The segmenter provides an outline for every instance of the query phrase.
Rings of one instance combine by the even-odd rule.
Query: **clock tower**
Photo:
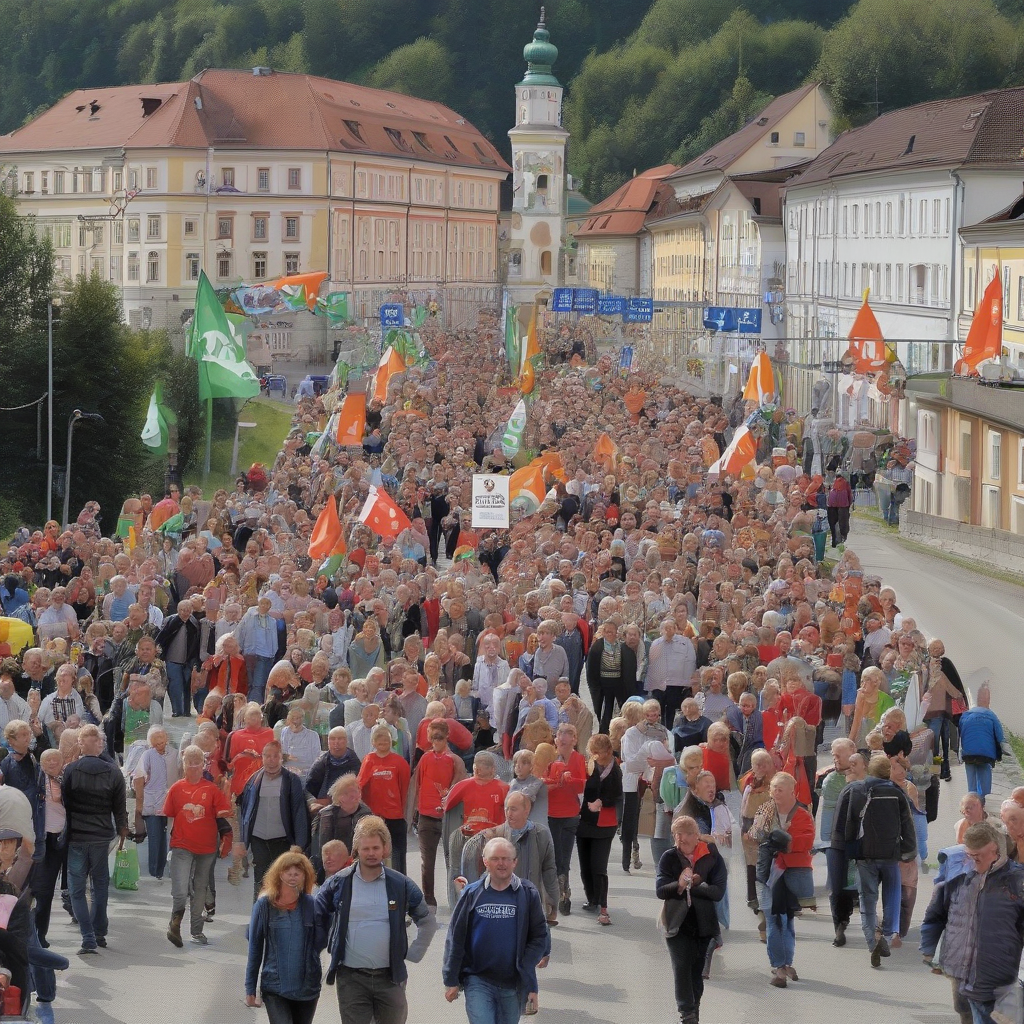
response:
[[[515,90],[516,124],[510,131],[513,173],[512,212],[508,243],[508,287],[511,301],[533,305],[539,294],[545,301],[559,281],[564,235],[566,188],[565,152],[569,134],[561,125],[563,88],[551,72],[559,51],[550,41],[550,34],[545,23],[545,9],[541,8],[540,19],[531,42],[522,51],[527,64],[526,74]]]

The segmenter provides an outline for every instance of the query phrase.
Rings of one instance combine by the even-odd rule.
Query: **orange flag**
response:
[[[1000,357],[1002,345],[1003,299],[1001,275],[997,266],[995,275],[984,291],[965,341],[961,368],[961,372],[977,376],[977,367],[983,360]]]
[[[342,539],[342,528],[339,518],[335,498],[333,494],[328,498],[327,503],[318,517],[310,538],[308,552],[310,558],[314,560],[326,558],[335,553],[336,548]]]
[[[520,390],[523,395],[528,395],[533,391],[536,383],[536,377],[532,359],[540,354],[537,327],[537,307],[535,303],[531,316],[528,329],[526,344],[523,351],[520,379]]]
[[[543,471],[561,482],[565,482],[566,475],[561,455],[558,451],[549,450],[534,458],[529,465],[541,467]]]
[[[594,450],[595,456],[609,461],[613,464],[619,450],[606,432],[602,432],[598,440]]]
[[[761,404],[772,401],[775,396],[776,387],[772,365],[766,352],[760,352],[754,359],[743,395],[743,400],[750,400]]]
[[[396,537],[404,530],[410,527],[411,523],[406,515],[386,492],[371,486],[369,494],[358,518],[381,537]]]
[[[272,283],[271,287],[278,289],[287,286],[297,287],[304,286],[307,305],[310,310],[315,309],[317,296],[321,285],[328,276],[327,272],[311,272],[313,273],[300,274],[283,277]]]
[[[849,333],[850,351],[853,357],[855,371],[859,373],[875,373],[885,369],[887,363],[885,342],[879,324],[868,302],[869,289],[863,292],[863,302]]]
[[[709,475],[716,474],[730,474],[736,476],[756,457],[757,443],[754,437],[746,426],[742,425],[736,431],[732,440],[720,458],[708,468]]]
[[[365,394],[354,393],[346,396],[340,411],[337,430],[337,443],[341,446],[361,446],[365,432],[366,418],[366,399]]]
[[[529,515],[536,511],[544,500],[547,490],[544,481],[544,471],[541,465],[531,464],[511,474],[509,485],[510,503],[519,508],[524,508]]]
[[[388,382],[394,374],[406,371],[406,365],[403,359],[393,347],[389,346],[386,352],[382,355],[374,380],[372,394],[372,400],[386,401]]]

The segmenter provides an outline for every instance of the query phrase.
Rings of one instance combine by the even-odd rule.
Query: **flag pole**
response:
[[[204,462],[204,478],[210,474],[211,459],[212,431],[212,397],[207,399],[206,420],[206,442]]]

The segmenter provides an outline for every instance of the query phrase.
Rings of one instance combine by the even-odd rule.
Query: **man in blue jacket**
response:
[[[406,876],[383,865],[391,850],[391,836],[383,819],[372,815],[359,819],[351,842],[355,864],[331,876],[315,895],[316,929],[328,935],[327,947],[331,956],[326,981],[336,986],[342,1024],[406,1024],[408,1008],[405,986],[409,974],[404,962],[419,962],[424,956],[435,927],[435,919],[425,902],[421,890]],[[417,925],[417,937],[411,946],[407,941],[407,916]]]
[[[549,933],[539,894],[533,884],[515,875],[516,848],[509,840],[499,837],[490,840],[485,847],[483,857],[486,872],[482,878],[466,887],[454,909],[446,939],[443,968],[446,999],[451,1003],[459,997],[460,986],[465,990],[467,1015],[471,1024],[516,1024],[524,1010],[532,1014],[538,1007],[537,967],[546,956],[549,946]]]
[[[262,750],[263,767],[254,774],[243,790],[239,803],[241,843],[236,843],[235,855],[240,858],[249,850],[253,857],[254,898],[258,897],[266,871],[277,857],[294,846],[308,848],[310,836],[309,815],[301,779],[294,773],[282,770],[283,756],[280,742],[272,739]]]
[[[1003,730],[999,719],[990,708],[990,689],[987,682],[979,687],[976,697],[976,704],[962,715],[958,726],[960,734],[961,754],[966,770],[968,790],[979,794],[984,806],[985,799],[991,790],[992,770],[995,762],[1002,759]]]
[[[955,982],[959,995],[967,999],[975,1024],[993,1024],[992,1013],[1000,999],[1013,994],[1024,944],[1024,867],[1007,859],[1004,834],[986,820],[968,827],[963,838],[970,869],[936,886],[922,925],[920,950],[929,966],[942,936],[940,963],[943,972]]]

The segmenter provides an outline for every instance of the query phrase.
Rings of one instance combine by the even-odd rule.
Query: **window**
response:
[[[289,190],[297,190],[301,189],[301,168],[288,168],[288,186]]]
[[[551,271],[552,258],[550,250],[546,250],[541,253],[541,273],[544,275],[550,275]]]
[[[47,194],[49,190],[49,172],[45,171],[40,172],[41,190],[42,194]]]
[[[298,216],[286,216],[284,219],[284,236],[286,240],[293,240],[299,238],[299,220]]]
[[[112,243],[116,245],[121,245],[124,241],[124,226],[123,221],[117,220],[112,223]]]
[[[138,281],[140,276],[140,262],[138,252],[132,251],[128,252],[127,267],[127,279],[130,281]]]
[[[114,170],[112,178],[114,192],[121,191],[123,188],[123,171],[118,171]]]
[[[1001,432],[989,430],[989,475],[992,480],[999,480],[1001,477],[1001,443],[1002,437]]]
[[[886,203],[885,210],[885,235],[891,237],[893,232],[893,209],[891,203]]]
[[[86,247],[86,229],[84,224],[80,223],[78,231],[78,247]]]
[[[1024,276],[1019,276],[1018,281],[1017,310],[1017,321],[1024,321]]]
[[[905,197],[900,196],[898,203],[898,233],[900,236],[904,236],[906,232],[906,204]]]
[[[932,235],[938,235],[940,228],[941,206],[941,200],[935,199],[932,204]]]
[[[183,225],[183,229],[185,237],[192,238],[197,236],[197,219],[185,218]]]
[[[805,132],[794,132],[794,147],[801,147],[805,146]]]
[[[844,204],[842,211],[842,233],[845,237],[848,233],[848,207]]]
[[[494,202],[494,185],[488,185],[487,198],[487,202],[488,208],[493,208]]]
[[[253,252],[253,274],[254,280],[265,280],[267,276],[267,252]]]
[[[227,167],[222,169],[222,186],[235,187],[235,169]]]
[[[777,146],[780,140],[780,132],[770,132],[770,145]]]
[[[217,234],[217,238],[222,239],[229,239],[233,237],[233,216],[228,216],[218,215],[217,223],[218,227]]]
[[[72,243],[72,228],[70,223],[60,223],[55,226],[54,235],[54,246],[60,248],[69,248]]]
[[[129,189],[133,190],[139,188],[139,173],[137,169],[133,168],[129,170]]]
[[[257,169],[257,190],[260,192],[269,192],[270,188],[270,169],[265,167]]]
[[[120,282],[122,274],[122,257],[119,255],[111,255],[109,263],[109,274],[111,282]]]
[[[962,472],[970,473],[972,468],[972,437],[969,424],[965,428],[962,424],[960,435],[960,448],[959,467]]]
[[[415,131],[411,132],[418,145],[428,152],[434,152],[424,133]]]
[[[266,240],[268,236],[267,231],[267,223],[268,219],[265,214],[253,215],[253,226],[252,235],[253,239],[259,241]]]
[[[896,302],[903,302],[904,276],[904,265],[898,264],[896,267]]]
[[[90,276],[102,276],[103,270],[103,265],[104,261],[102,257],[94,256],[90,258]]]
[[[149,215],[147,218],[147,239],[159,239],[161,236],[161,219],[160,215]]]
[[[102,245],[103,241],[104,229],[102,223],[95,223],[92,228],[93,240],[93,245]]]
[[[219,279],[226,279],[231,277],[231,256],[227,254],[219,254],[217,260],[217,275]]]
[[[147,283],[158,282],[160,278],[160,253],[157,251],[149,251],[147,258]]]
[[[284,253],[284,271],[286,275],[291,275],[299,273],[299,253]],[[365,260],[365,253],[361,253],[361,257]]]
[[[1003,297],[1003,307],[1004,311],[1010,308],[1009,305],[1010,278],[1010,270],[1009,266],[1003,267],[1003,283],[1002,287]]]
[[[61,171],[54,171],[54,194],[63,194],[65,190],[65,172]]]
[[[155,189],[158,187],[157,182],[157,167],[146,167],[146,189]]]
[[[34,172],[25,172],[24,177],[24,192],[29,193],[34,193]]]
[[[201,261],[200,253],[190,252],[185,255],[185,276],[187,281],[198,281],[200,273]]]

